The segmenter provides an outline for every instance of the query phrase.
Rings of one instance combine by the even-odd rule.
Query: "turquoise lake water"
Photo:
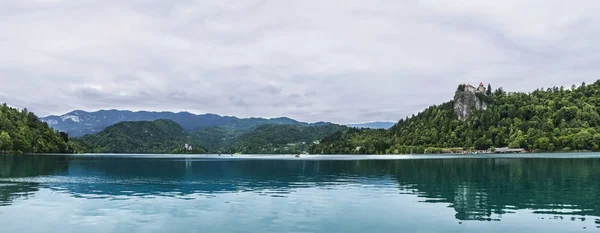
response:
[[[551,155],[535,154],[521,158],[512,156],[495,157],[417,156],[386,157],[352,157],[346,156],[294,158],[290,156],[235,157],[215,156],[175,156],[109,155],[105,156],[85,155],[68,156],[52,155],[0,155],[0,232],[127,233],[144,232],[322,232],[326,233],[381,232],[600,232],[600,154],[573,154]]]

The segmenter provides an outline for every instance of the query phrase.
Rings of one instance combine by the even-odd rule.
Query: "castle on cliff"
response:
[[[469,84],[465,84],[465,91],[471,92],[474,93],[485,93],[486,91],[486,89],[482,81],[479,86],[480,87],[475,88],[475,87]]]
[[[482,81],[477,89],[473,86],[468,84],[460,84],[459,88],[455,94],[453,105],[454,105],[454,111],[458,117],[458,119],[463,121],[467,119],[471,115],[473,111],[487,110],[489,104],[486,102],[486,98],[480,98],[485,94],[487,90]]]

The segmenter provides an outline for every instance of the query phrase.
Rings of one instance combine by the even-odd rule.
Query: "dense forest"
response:
[[[20,110],[8,106],[4,103],[0,108],[0,152],[11,153],[67,153],[72,152],[72,143],[69,143],[69,136],[65,133],[61,133],[52,129],[45,123],[40,121],[36,115],[26,109]]]
[[[320,144],[311,148],[311,153],[338,154],[375,154],[398,153],[433,153],[440,152],[442,148],[487,149],[497,147],[523,148],[537,152],[572,151],[600,151],[600,80],[590,85],[583,83],[579,86],[574,85],[570,88],[558,87],[537,90],[529,93],[506,92],[500,88],[494,91],[490,88],[483,98],[490,104],[488,109],[473,112],[465,121],[459,120],[454,110],[454,101],[430,107],[416,115],[399,121],[395,126],[388,130],[349,129],[329,136],[323,139]]]
[[[200,147],[192,145],[193,150],[189,151],[184,149],[185,144],[191,144],[191,140],[185,131],[183,127],[171,120],[156,120],[152,121],[122,122],[109,127],[97,134],[91,135],[87,135],[78,139],[72,139],[78,145],[76,152],[99,153],[148,153],[152,154],[163,153],[205,153],[205,150]]]
[[[264,154],[296,154],[308,151],[310,147],[324,137],[347,128],[339,125],[329,124],[330,125],[312,126],[290,125],[265,125],[259,126],[255,129],[239,136],[223,147],[222,151],[226,153]]]
[[[490,86],[486,93],[476,93],[478,101],[485,102],[486,109],[471,110],[462,121],[457,115],[457,103],[457,99],[438,105],[432,106],[417,114],[402,120],[388,130],[359,129],[325,123],[313,124],[268,124],[245,127],[245,124],[212,127],[188,131],[178,123],[168,120],[122,122],[109,127],[97,134],[85,136],[77,139],[69,138],[67,134],[53,130],[26,109],[20,110],[3,105],[0,109],[0,152],[27,153],[69,153],[73,152],[108,153],[232,153],[288,154],[307,152],[314,154],[355,154],[440,153],[443,149],[458,148],[469,150],[484,150],[502,147],[519,148],[537,152],[572,151],[600,151],[600,80],[590,85],[583,83],[579,86],[574,85],[569,88],[559,87],[539,89],[529,93],[505,92],[502,88],[492,91]],[[466,86],[462,85],[457,88],[457,96],[464,96]],[[184,150],[185,143],[191,145],[194,150]]]
[[[306,125],[279,125],[271,124],[257,126],[249,129],[236,127],[214,127],[187,132],[182,126],[171,120],[157,120],[153,121],[142,121],[122,122],[109,127],[97,134],[84,136],[78,139],[70,139],[77,143],[76,152],[93,153],[190,153],[198,154],[205,153],[243,153],[248,154],[301,153],[307,151],[314,142],[337,131],[341,131],[347,127],[331,124],[310,126]],[[189,151],[184,149],[185,144],[191,145],[193,149]]]

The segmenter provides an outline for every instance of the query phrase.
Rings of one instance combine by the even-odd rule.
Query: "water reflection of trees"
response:
[[[185,196],[193,194],[216,195],[220,193],[247,192],[271,192],[275,195],[284,195],[299,188],[364,184],[372,187],[383,183],[389,187],[390,181],[399,188],[399,195],[418,195],[426,202],[448,203],[456,212],[455,218],[462,220],[500,220],[501,216],[522,209],[530,209],[538,213],[600,216],[600,160],[596,159],[451,159],[380,161],[299,161],[248,160],[214,161],[151,159],[99,158],[82,158],[76,157],[68,159],[57,157],[31,158],[17,160],[0,159],[0,177],[13,177],[42,176],[56,174],[68,175],[69,182],[57,181],[46,186],[54,189],[71,193],[76,197],[97,198],[120,196]],[[20,195],[35,192],[40,184],[25,184],[9,188],[1,187],[0,201],[5,203]]]
[[[136,160],[99,160],[92,164],[85,162],[90,167],[82,170],[95,170],[107,175],[119,174],[120,179],[152,180],[158,178],[162,181],[195,181],[191,183],[165,183],[139,187],[136,193],[156,193],[176,191],[181,194],[271,190],[277,190],[284,193],[296,188],[347,184],[360,182],[367,183],[375,183],[391,177],[398,183],[402,193],[414,193],[424,198],[428,202],[437,202],[450,203],[456,212],[456,218],[462,220],[497,220],[503,215],[519,209],[531,209],[539,213],[587,215],[600,216],[600,183],[596,181],[600,175],[600,159],[453,159],[449,160],[354,161],[273,161],[269,160],[212,162],[202,161]],[[115,189],[102,190],[110,194],[119,194],[119,186],[114,186]]]
[[[463,220],[498,220],[500,216],[518,209],[531,209],[539,213],[585,215],[600,216],[600,183],[596,181],[600,174],[600,160],[594,159],[565,159],[561,160],[537,159],[465,159],[463,160],[419,160],[395,162],[395,166],[392,170],[395,177],[402,186],[417,190],[419,195],[431,201],[451,203],[456,212],[456,218]]]
[[[65,173],[68,169],[68,161],[67,157],[57,156],[31,155],[32,156],[16,155],[2,155],[0,158],[0,177],[3,181],[0,181],[0,206],[9,205],[16,199],[26,199],[39,191],[40,184],[36,182],[30,182],[24,181],[17,182],[11,179],[31,177],[54,175]]]

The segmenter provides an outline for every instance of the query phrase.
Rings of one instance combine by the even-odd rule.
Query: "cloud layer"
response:
[[[537,88],[595,81],[599,76],[600,42],[600,2],[589,0],[570,1],[548,0],[463,1],[447,0],[391,1],[330,0],[326,1],[251,0],[209,1],[176,0],[170,1],[151,0],[105,1],[79,0],[4,0],[0,13],[0,101],[19,107],[26,107],[40,114],[59,114],[76,109],[90,110],[113,109],[187,111],[198,113],[213,113],[243,117],[258,116],[268,117],[287,116],[305,121],[330,121],[344,123],[383,120],[395,121],[431,105],[450,100],[457,84],[484,82],[513,91],[530,91]]]

